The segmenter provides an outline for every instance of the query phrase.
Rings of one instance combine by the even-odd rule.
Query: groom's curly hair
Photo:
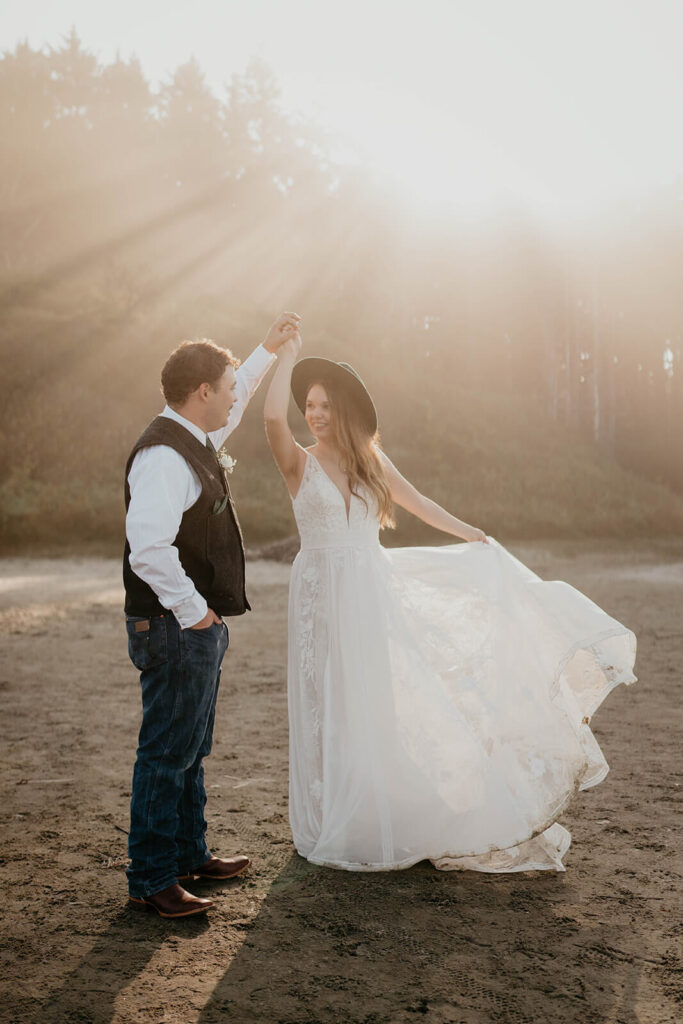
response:
[[[229,350],[219,346],[208,338],[195,341],[184,341],[171,353],[162,370],[161,377],[161,390],[168,404],[173,405],[182,405],[192,393],[203,383],[209,383],[213,388],[223,375],[227,366],[231,365],[236,368],[240,362]]]

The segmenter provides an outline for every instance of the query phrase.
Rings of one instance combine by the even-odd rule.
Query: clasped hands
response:
[[[286,351],[292,349],[296,356],[301,346],[301,339],[299,334],[300,316],[293,312],[285,312],[279,316],[270,328],[263,343],[264,347],[271,353],[277,353],[281,350]]]

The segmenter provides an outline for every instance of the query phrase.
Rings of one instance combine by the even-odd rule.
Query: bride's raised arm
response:
[[[264,414],[266,434],[275,460],[292,496],[296,496],[303,474],[306,456],[303,448],[297,443],[292,434],[287,420],[292,371],[301,347],[301,340],[298,334],[295,338],[288,340],[280,349],[278,365],[267,393],[264,406]]]
[[[390,488],[393,501],[398,505],[431,526],[469,542],[479,541],[487,543],[487,537],[483,531],[456,518],[435,502],[419,492],[410,482],[403,477],[383,451],[377,448],[377,453],[384,468]]]

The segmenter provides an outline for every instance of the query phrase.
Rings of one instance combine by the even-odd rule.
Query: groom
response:
[[[143,713],[132,786],[128,879],[131,902],[173,919],[205,912],[213,901],[193,896],[178,883],[197,877],[222,880],[240,875],[251,863],[245,855],[224,859],[211,855],[205,840],[203,758],[210,753],[222,658],[228,646],[228,629],[220,616],[242,614],[249,608],[244,585],[244,555],[242,537],[228,486],[229,457],[219,457],[217,450],[238,424],[249,401],[271,365],[279,348],[297,333],[300,317],[284,312],[271,327],[265,339],[241,366],[231,353],[209,341],[184,342],[169,357],[160,375],[166,405],[133,446],[126,468],[126,543],[123,565],[129,656],[140,673]]]

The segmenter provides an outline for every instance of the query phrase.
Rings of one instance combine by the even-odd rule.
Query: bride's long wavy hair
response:
[[[364,488],[376,502],[381,528],[395,528],[394,507],[386,474],[377,453],[381,445],[379,431],[372,436],[364,429],[353,401],[344,388],[334,381],[322,378],[310,383],[307,393],[317,384],[325,390],[330,406],[330,426],[337,446],[341,453],[341,467],[348,477],[351,493],[357,496],[368,508],[368,502],[359,489]]]

